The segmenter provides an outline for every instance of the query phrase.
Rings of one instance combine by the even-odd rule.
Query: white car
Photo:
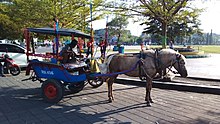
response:
[[[2,55],[7,53],[8,54],[10,58],[12,58],[15,62],[17,64],[21,67],[26,67],[28,63],[27,61],[26,50],[26,49],[18,45],[9,43],[0,43],[0,56],[2,56]],[[34,57],[29,58],[31,59],[35,59],[33,58],[40,59],[42,60],[42,58],[36,57],[38,58]]]

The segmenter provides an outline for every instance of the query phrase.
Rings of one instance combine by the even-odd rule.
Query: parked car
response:
[[[2,56],[2,55],[7,53],[11,59],[12,58],[15,62],[15,63],[21,67],[26,67],[28,63],[27,62],[26,49],[18,45],[9,43],[0,43],[0,56]],[[37,59],[43,60],[41,59],[43,58],[38,58],[34,57]],[[34,59],[33,57],[29,59]]]

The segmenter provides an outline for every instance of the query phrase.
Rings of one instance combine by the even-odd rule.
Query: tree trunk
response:
[[[163,21],[162,24],[162,47],[163,49],[166,48],[167,40],[167,22]]]
[[[117,41],[119,44],[120,40],[121,35],[119,31],[118,37],[118,41]]]

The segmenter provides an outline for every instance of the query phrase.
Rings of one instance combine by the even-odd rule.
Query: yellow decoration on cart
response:
[[[102,59],[92,59],[91,62],[91,72],[97,72],[95,73],[100,72],[100,70],[97,63],[102,63],[101,60]]]

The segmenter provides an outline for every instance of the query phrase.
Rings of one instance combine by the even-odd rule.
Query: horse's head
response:
[[[174,64],[173,65],[174,67],[178,72],[181,76],[182,77],[187,77],[188,73],[187,74],[186,64],[186,60],[184,56],[178,53],[176,55],[176,59]]]

